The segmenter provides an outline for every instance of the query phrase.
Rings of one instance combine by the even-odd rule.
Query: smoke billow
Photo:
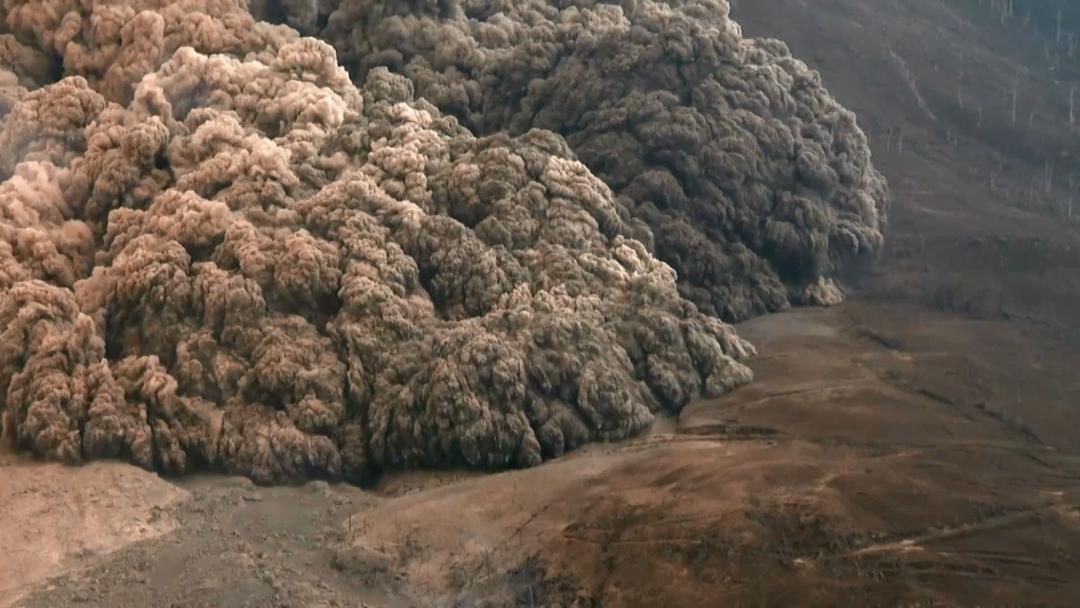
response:
[[[644,430],[661,410],[676,411],[698,395],[719,395],[751,379],[743,360],[754,351],[726,325],[680,295],[675,272],[637,238],[649,231],[581,161],[553,131],[531,128],[479,137],[415,93],[411,80],[374,66],[353,82],[329,45],[282,27],[254,21],[239,0],[129,1],[6,2],[0,102],[9,104],[0,123],[0,378],[5,424],[19,447],[69,463],[110,456],[173,474],[203,468],[236,472],[267,484],[315,476],[362,481],[389,468],[466,466],[489,469],[533,465],[587,442],[629,437]]]
[[[886,182],[871,165],[868,144],[852,113],[841,107],[822,86],[818,74],[793,57],[781,41],[743,38],[725,0],[330,0],[297,2],[264,0],[255,8],[330,42],[357,78],[383,65],[413,80],[418,94],[478,133],[522,133],[538,127],[562,134],[578,157],[615,192],[624,220],[642,224],[634,234],[678,272],[681,293],[705,311],[732,321],[797,304],[834,304],[843,297],[835,278],[864,267],[880,249],[887,202]]]

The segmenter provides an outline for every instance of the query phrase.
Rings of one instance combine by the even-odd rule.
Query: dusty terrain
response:
[[[168,535],[135,543],[38,587],[21,606],[176,606],[533,605],[563,606],[730,605],[1067,605],[1080,594],[1080,459],[1055,438],[1064,416],[1019,421],[1015,394],[996,389],[1002,366],[1025,348],[1025,338],[1007,325],[958,319],[902,305],[852,303],[837,309],[799,311],[750,321],[739,328],[763,347],[754,365],[759,382],[729,397],[692,406],[676,421],[637,441],[585,449],[550,465],[496,476],[393,477],[374,492],[314,483],[302,488],[255,488],[245,481],[207,477],[179,482],[190,499],[164,511],[180,527]],[[1071,359],[1035,355],[1011,371],[1016,379],[1055,376],[1062,381],[1036,394],[1047,401],[1078,387],[1065,384]]]
[[[36,463],[27,458],[0,450],[0,510],[6,523],[0,528],[0,604],[6,605],[18,599],[22,592],[52,575],[85,566],[93,556],[114,550],[129,543],[158,537],[176,529],[177,523],[170,512],[172,506],[189,498],[186,491],[139,469],[117,463],[101,462],[77,470],[52,463]]]
[[[1000,183],[1030,183],[1039,170],[1024,147],[946,112],[960,78],[980,83],[975,96],[1008,87],[1016,63],[1030,66],[1036,85],[1040,68],[1024,45],[1024,32],[1009,32],[941,2],[740,0],[733,11],[749,34],[783,37],[872,132],[876,159],[894,191],[887,248],[878,276],[863,281],[862,291],[840,308],[799,310],[742,323],[738,332],[758,346],[755,383],[721,399],[695,404],[641,440],[584,449],[537,469],[486,476],[456,473],[395,475],[369,491],[317,483],[295,488],[257,488],[245,481],[217,476],[165,481],[131,468],[107,464],[67,470],[5,455],[0,473],[0,605],[39,606],[672,606],[735,605],[1074,606],[1080,599],[1080,437],[1080,250],[1075,223],[1062,216],[1060,182],[1050,204],[1031,205]],[[984,125],[1009,122],[985,108]]]

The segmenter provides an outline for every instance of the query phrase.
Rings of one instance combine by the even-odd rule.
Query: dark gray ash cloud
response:
[[[254,22],[243,3],[232,0],[54,2],[9,2],[1,12],[12,59],[0,71],[0,91],[11,102],[0,121],[0,380],[5,426],[22,449],[69,462],[113,456],[172,474],[207,468],[240,473],[269,484],[318,476],[363,481],[384,468],[465,466],[489,469],[533,465],[590,441],[626,438],[647,429],[657,411],[676,411],[698,395],[719,395],[751,379],[743,360],[754,351],[726,324],[693,306],[698,295],[647,247],[650,232],[661,255],[671,249],[644,199],[631,203],[627,194],[679,183],[678,162],[664,173],[655,162],[627,185],[607,176],[620,198],[577,158],[594,163],[585,139],[545,118],[477,138],[456,119],[414,93],[432,89],[431,79],[409,67],[414,81],[373,66],[353,82],[330,46],[285,27]],[[698,131],[675,121],[660,148],[673,150]],[[733,240],[724,247],[761,268],[768,264]],[[651,119],[641,122],[644,142],[666,131]],[[821,184],[843,178],[806,161]],[[685,215],[685,232],[705,238],[695,216]],[[439,3],[432,14],[457,19],[456,7]],[[810,206],[798,218],[841,217]],[[678,218],[670,209],[654,201],[655,215]],[[778,243],[792,224],[775,220]],[[704,205],[692,196],[669,205]]]
[[[835,278],[858,271],[873,261],[881,247],[888,196],[885,180],[872,166],[867,142],[853,115],[828,94],[817,73],[792,56],[782,41],[744,38],[725,0],[379,0],[331,0],[292,2],[264,0],[255,9],[324,39],[338,50],[340,59],[359,78],[382,65],[409,76],[421,96],[478,133],[522,133],[536,127],[562,134],[576,155],[615,192],[621,217],[657,256],[677,269],[681,293],[707,312],[734,321],[795,304],[834,304],[843,297]]]

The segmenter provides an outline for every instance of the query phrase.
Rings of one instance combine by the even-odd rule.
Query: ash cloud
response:
[[[0,85],[15,82],[0,128],[0,383],[6,427],[20,447],[67,463],[112,456],[175,475],[202,468],[241,473],[266,484],[320,476],[365,481],[382,469],[463,466],[490,469],[533,465],[587,442],[629,437],[646,429],[659,411],[676,411],[698,395],[718,395],[750,380],[750,345],[681,295],[674,271],[638,239],[650,231],[576,156],[563,137],[532,126],[476,138],[455,118],[415,95],[413,81],[379,67],[367,68],[354,85],[330,46],[285,27],[255,22],[240,1],[124,2],[6,2],[3,33],[24,58],[0,71]],[[433,13],[456,19],[459,8],[443,3]]]
[[[843,298],[837,278],[856,273],[873,261],[882,244],[888,195],[885,181],[872,165],[867,141],[852,115],[827,93],[817,73],[792,56],[782,41],[744,38],[725,0],[317,0],[261,0],[254,9],[330,42],[357,78],[382,65],[409,76],[423,97],[476,132],[520,134],[537,127],[562,134],[578,157],[615,192],[621,217],[652,252],[678,271],[680,292],[706,312],[732,321],[797,304],[835,304]]]

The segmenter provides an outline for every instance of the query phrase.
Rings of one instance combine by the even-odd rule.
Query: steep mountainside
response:
[[[1017,18],[999,19],[986,2],[919,0],[892,2],[769,0],[762,2],[739,0],[732,10],[748,35],[779,37],[822,74],[825,85],[858,114],[861,126],[869,132],[876,162],[887,176],[894,194],[886,251],[877,281],[870,282],[870,293],[927,304],[938,309],[986,318],[1020,321],[1077,345],[1080,337],[1080,241],[1080,81],[1052,69],[1044,54],[1045,37]],[[1077,85],[1075,122],[1069,121],[1069,99],[1072,86]],[[1061,61],[1061,65],[1080,65],[1080,57]]]

